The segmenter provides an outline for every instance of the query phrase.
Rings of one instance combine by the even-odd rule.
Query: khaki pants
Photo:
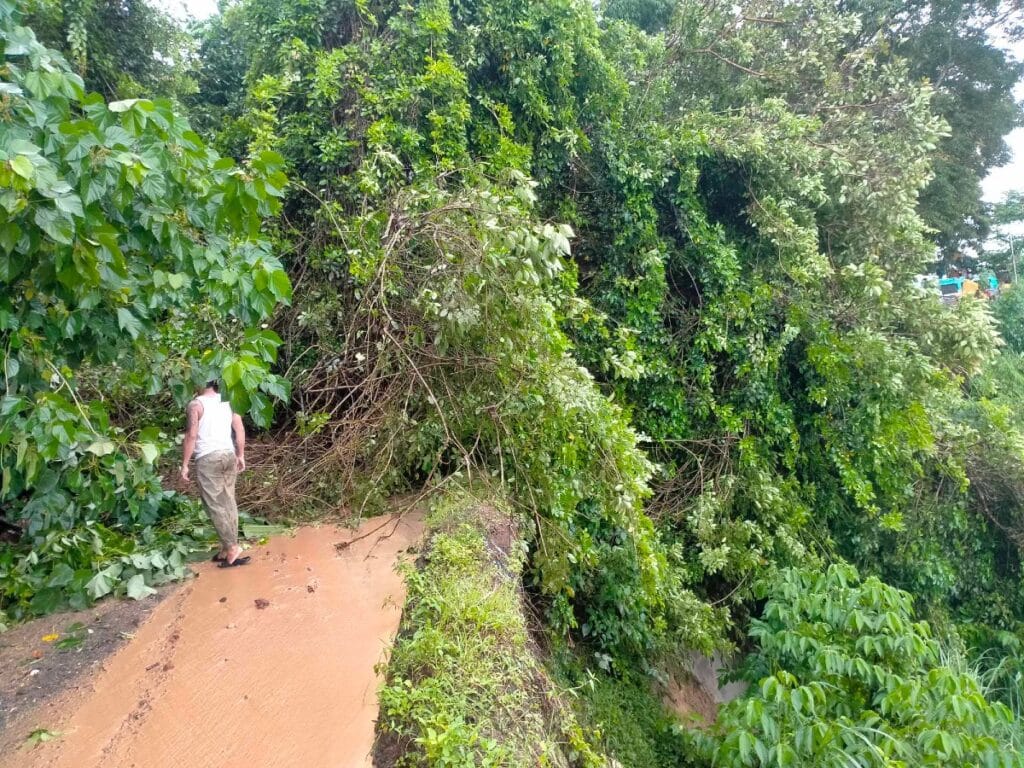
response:
[[[196,476],[203,504],[217,532],[222,548],[226,549],[238,545],[238,514],[235,496],[235,482],[237,474],[235,453],[231,451],[218,451],[196,459]]]

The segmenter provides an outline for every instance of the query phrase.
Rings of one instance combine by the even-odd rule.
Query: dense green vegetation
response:
[[[132,411],[131,401],[155,395],[184,402],[195,383],[213,371],[222,373],[235,401],[259,423],[268,424],[271,395],[287,396],[287,385],[268,370],[280,340],[272,331],[250,330],[290,296],[290,281],[260,230],[262,218],[277,212],[284,182],[280,157],[267,152],[241,168],[210,150],[166,101],[128,100],[108,103],[84,92],[82,81],[59,55],[38,43],[30,29],[12,24],[10,5],[2,5],[4,69],[0,180],[3,219],[0,261],[0,341],[4,350],[4,394],[0,404],[0,464],[4,521],[23,536],[0,552],[0,609],[16,618],[65,606],[81,607],[117,588],[135,596],[147,594],[152,584],[183,575],[186,543],[170,534],[196,528],[190,504],[162,489],[154,464],[169,441],[157,424],[110,418],[112,410]]]
[[[745,674],[753,685],[752,693],[722,709],[712,735],[697,739],[715,765],[737,766],[948,765],[1023,765],[1022,731],[1007,705],[987,702],[985,685],[974,671],[963,669],[932,637],[927,622],[913,622],[912,596],[872,578],[861,581],[853,568],[835,565],[822,574],[785,570],[764,587],[768,599],[761,619],[751,623],[750,633],[757,643],[757,651],[749,657]]]
[[[148,96],[181,97],[194,92],[196,87],[188,68],[194,41],[161,7],[142,0],[26,0],[21,6],[24,12],[23,23],[33,29],[40,41],[50,47],[65,51],[66,58],[83,79],[87,91],[96,91],[108,99]]]
[[[12,532],[0,556],[0,609],[15,619],[178,575],[194,512],[161,485],[154,468],[191,383],[219,371],[237,408],[265,428],[279,399],[277,441],[321,452],[314,471],[358,506],[454,477],[496,483],[513,503],[526,540],[523,583],[570,680],[594,679],[581,720],[631,719],[601,744],[625,764],[846,765],[1014,765],[1019,758],[1024,524],[1024,313],[1019,292],[947,308],[914,282],[1016,215],[1014,196],[992,211],[981,205],[977,180],[1006,154],[1001,136],[1022,118],[1011,92],[1022,71],[986,34],[991,27],[1020,40],[1019,4],[990,2],[610,2],[598,8],[577,0],[446,2],[238,0],[184,36],[155,43],[165,18],[142,4],[29,3],[25,17],[1,0],[5,66],[0,92],[0,204],[3,220],[0,326],[7,386],[0,413],[3,519]],[[645,684],[689,651],[739,646],[751,656],[743,672],[754,685],[705,736],[683,737],[644,696]],[[435,626],[475,582],[481,543],[473,531],[445,533],[433,550],[453,582],[411,581],[417,623]],[[452,766],[503,754],[468,722],[439,724],[396,688],[394,727],[408,743],[453,744]],[[119,64],[102,19],[116,5],[155,55]],[[406,641],[410,670],[439,647]],[[37,43],[25,20],[72,62]]]

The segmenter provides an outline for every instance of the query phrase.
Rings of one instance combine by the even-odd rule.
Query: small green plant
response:
[[[63,651],[71,650],[80,647],[83,643],[88,633],[85,625],[80,622],[75,622],[66,628],[59,639],[54,644],[57,649]]]
[[[32,731],[26,738],[26,743],[33,746],[37,746],[41,744],[55,739],[62,735],[60,731],[52,731],[44,728],[40,728]]]

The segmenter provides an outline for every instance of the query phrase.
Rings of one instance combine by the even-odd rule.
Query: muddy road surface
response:
[[[374,667],[383,660],[398,627],[404,596],[404,582],[395,567],[421,535],[420,519],[408,514],[402,518],[371,518],[357,530],[330,527],[304,528],[250,551],[250,565],[220,570],[211,563],[197,566],[198,577],[160,603],[127,644],[108,658],[91,682],[62,702],[60,721],[37,724],[61,735],[35,747],[26,744],[0,758],[1,768],[214,768],[362,768],[370,765],[379,678]]]

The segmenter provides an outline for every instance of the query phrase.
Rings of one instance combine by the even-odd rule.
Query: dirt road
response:
[[[159,605],[126,646],[108,660],[89,691],[70,702],[64,722],[47,725],[63,734],[56,740],[0,758],[2,768],[182,768],[361,768],[369,766],[379,680],[373,667],[382,660],[398,625],[405,586],[393,566],[420,535],[420,522],[407,516],[337,552],[335,545],[380,526],[385,518],[369,519],[358,532],[330,527],[300,529],[295,535],[278,537],[252,551],[249,566],[220,570],[209,564],[198,566],[199,577]]]

